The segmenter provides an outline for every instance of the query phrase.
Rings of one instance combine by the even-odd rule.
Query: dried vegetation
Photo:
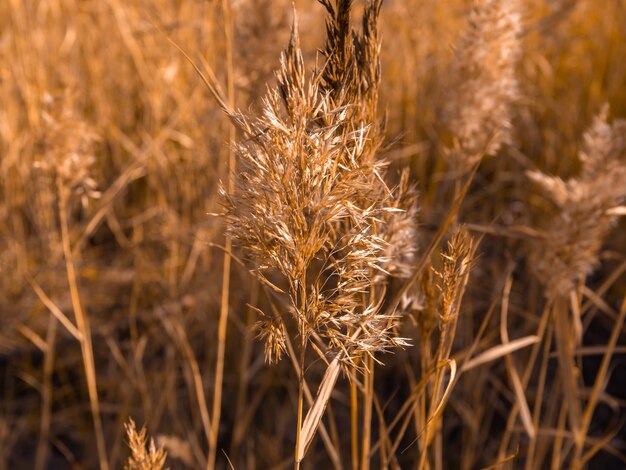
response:
[[[0,165],[0,367],[0,468],[125,468],[129,469],[198,468],[422,468],[621,468],[626,464],[624,355],[626,344],[626,95],[626,4],[613,0],[350,1],[222,0],[216,2],[9,0],[0,8]]]

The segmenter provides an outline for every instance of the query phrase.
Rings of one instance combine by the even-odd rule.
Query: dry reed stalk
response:
[[[542,352],[540,370],[538,380],[536,399],[533,411],[533,428],[538,431],[541,425],[540,421],[542,416],[542,408],[544,400],[544,393],[546,392],[548,365],[550,356],[549,352],[552,344],[552,324],[549,324],[545,339],[544,348]],[[525,469],[530,470],[538,465],[535,461],[535,456],[540,453],[537,451],[538,443],[537,435],[531,440],[527,454],[526,465]]]
[[[366,370],[364,380],[364,392],[362,438],[361,459],[361,469],[365,470],[369,470],[370,466],[371,431],[372,410],[374,399],[374,369],[375,365],[373,357],[370,356],[365,359],[366,363]]]
[[[212,408],[211,433],[207,466],[207,470],[214,470],[217,452],[219,428],[221,415],[223,379],[224,370],[227,324],[229,309],[232,240],[228,237],[224,256],[220,313],[218,327],[218,336],[214,386],[214,394]],[[227,96],[229,109],[234,109],[235,97],[233,63],[233,32],[232,17],[229,0],[222,0],[222,10],[224,18],[225,30],[227,77]],[[235,138],[235,129],[231,126],[229,130],[229,143],[227,172],[228,192],[232,193],[234,189],[235,155],[232,149],[232,144]]]
[[[337,377],[339,360],[347,367],[356,367],[356,357],[405,343],[392,332],[398,315],[380,313],[380,296],[384,291],[383,279],[397,272],[401,257],[411,256],[414,242],[406,231],[403,238],[394,240],[394,260],[388,255],[390,234],[382,223],[405,217],[407,227],[412,225],[414,195],[406,185],[391,191],[383,181],[386,166],[375,158],[382,141],[380,126],[375,120],[379,66],[376,21],[380,8],[380,1],[370,1],[365,9],[362,36],[353,34],[348,21],[351,2],[338,1],[336,5],[322,1],[329,13],[326,62],[320,71],[306,77],[295,23],[289,48],[283,55],[277,86],[264,98],[262,118],[233,113],[233,120],[245,138],[236,148],[240,164],[233,193],[225,196],[229,234],[257,265],[255,272],[263,283],[289,299],[291,318],[296,321],[299,340],[299,382],[295,465],[297,469],[316,428]],[[310,343],[319,354],[333,358],[319,392],[320,401],[315,401],[303,423],[303,388],[306,350]],[[263,316],[261,335],[266,339],[266,357],[276,361],[284,351],[284,336],[288,330],[285,318]],[[314,337],[323,340],[327,352],[323,353],[310,341]]]
[[[323,441],[333,465],[336,470],[340,470],[343,469],[339,452],[340,450],[337,441],[332,442],[323,422],[320,421],[319,426],[320,433]],[[292,342],[288,335],[283,335],[285,343],[285,349],[298,378],[301,374],[300,368],[297,359],[297,355],[294,350]],[[315,402],[308,385],[305,379],[303,383],[303,391],[309,407],[313,406]],[[332,419],[331,421],[331,426],[334,426]]]
[[[427,405],[424,420],[420,425],[423,429],[419,436],[421,453],[419,460],[418,468],[430,468],[428,461],[429,448],[441,429],[441,414],[445,405],[447,397],[455,381],[455,374],[456,366],[451,362],[451,372],[448,385],[444,387],[444,372],[441,365],[449,362],[456,330],[461,304],[473,262],[476,246],[466,230],[457,228],[448,243],[446,251],[441,254],[442,260],[442,266],[440,271],[434,271],[435,283],[438,289],[437,321],[440,332],[438,344],[431,363],[427,370],[435,370],[434,376],[429,388],[429,397],[424,400]],[[435,466],[441,465],[440,457],[434,460]]]
[[[566,181],[537,172],[529,172],[529,177],[541,186],[557,210],[542,239],[535,244],[531,259],[536,273],[546,287],[546,295],[553,310],[554,331],[570,430],[573,434],[576,452],[579,458],[588,431],[582,422],[583,417],[580,373],[575,358],[575,350],[582,340],[582,327],[580,323],[581,302],[575,293],[578,285],[584,284],[585,278],[597,267],[599,253],[605,238],[615,224],[618,217],[626,212],[622,204],[626,198],[626,121],[607,122],[609,106],[605,106],[584,135],[584,142],[579,157],[582,162],[582,171],[579,177]]]
[[[524,386],[512,358],[506,354],[505,361],[507,370],[509,377],[515,396],[516,402],[518,406],[521,419],[526,432],[532,442],[536,437],[536,430],[533,425],[531,414],[527,399],[524,392]],[[510,295],[512,287],[512,272],[509,272],[505,284],[502,297],[500,332],[502,343],[506,345],[510,344],[508,332],[508,314]]]
[[[354,379],[350,381],[350,418],[351,440],[351,454],[352,470],[358,470],[359,460],[358,425],[358,391],[356,381]]]
[[[241,444],[245,436],[246,428],[243,421],[248,395],[250,363],[252,355],[252,344],[253,338],[252,336],[255,314],[254,310],[250,307],[246,309],[245,325],[247,333],[243,339],[243,343],[241,350],[239,365],[239,375],[241,379],[238,386],[237,397],[235,404],[235,423],[229,451],[232,455],[236,455]],[[258,304],[259,294],[261,288],[255,280],[251,291],[249,304],[254,305]]]
[[[509,444],[513,430],[514,424],[520,410],[520,405],[518,401],[515,401],[508,417],[504,433],[500,443],[498,454],[498,460],[503,460],[508,450]],[[539,359],[541,340],[533,345],[522,378],[522,385],[524,390],[528,385],[537,360]],[[541,339],[544,339],[550,323],[552,314],[552,309],[546,306],[541,316],[535,336]]]
[[[590,428],[592,419],[601,394],[605,386],[609,370],[610,362],[614,354],[619,337],[622,333],[623,328],[626,318],[626,295],[622,302],[618,317],[614,325],[602,359],[601,364],[596,376],[590,396],[586,405],[578,433],[585,438],[577,441],[571,465],[572,470],[578,470],[584,467],[586,463],[603,446],[592,447],[587,453],[583,455],[585,441]],[[612,438],[611,434],[609,433],[610,438]]]
[[[199,411],[204,433],[209,447],[212,445],[212,436],[211,432],[212,426],[207,405],[207,401],[202,382],[202,377],[198,363],[185,330],[177,319],[173,318],[169,318],[165,315],[161,315],[161,320],[167,332],[179,348],[182,354],[185,358],[185,362],[190,371],[193,383],[193,387]]]
[[[108,463],[106,455],[106,447],[101,419],[97,388],[97,377],[91,339],[91,329],[88,317],[82,306],[78,286],[78,280],[75,268],[73,256],[69,238],[69,224],[67,215],[69,194],[67,194],[67,186],[59,177],[58,181],[59,203],[59,217],[61,232],[61,237],[65,260],[66,270],[72,303],[78,329],[82,336],[81,346],[88,388],[90,403],[94,424],[100,467],[104,470],[108,470]]]
[[[558,411],[558,419],[556,427],[556,435],[553,444],[551,463],[551,470],[557,470],[563,467],[564,462],[562,458],[564,442],[567,436],[566,431],[567,426],[568,408],[567,404],[563,402],[559,404],[553,404],[553,409]]]
[[[81,301],[75,264],[75,255],[72,249],[70,237],[70,219],[69,212],[77,199],[85,209],[91,198],[97,198],[101,195],[96,189],[97,183],[91,175],[93,165],[95,161],[94,145],[98,138],[87,122],[77,117],[72,95],[67,91],[60,101],[49,95],[44,97],[44,104],[48,109],[42,115],[43,125],[40,132],[39,143],[42,149],[42,158],[34,165],[39,169],[54,176],[56,188],[56,198],[60,236],[71,302],[80,338],[80,342],[86,378],[100,467],[104,470],[108,470],[108,463],[97,388],[97,376],[92,343],[90,322]]]
[[[42,398],[42,408],[40,426],[40,433],[36,451],[35,464],[35,470],[44,470],[48,459],[50,443],[49,445],[51,427],[52,405],[53,392],[52,375],[54,370],[55,352],[55,347],[58,323],[58,319],[51,315],[49,322],[46,338],[46,347],[45,349],[43,389]]]

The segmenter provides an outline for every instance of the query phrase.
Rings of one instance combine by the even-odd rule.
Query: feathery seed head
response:
[[[41,159],[35,163],[35,167],[55,176],[58,185],[62,190],[62,197],[77,196],[85,208],[89,199],[99,198],[101,193],[97,189],[97,184],[92,175],[92,168],[96,160],[94,153],[95,143],[99,140],[98,136],[87,122],[77,115],[73,102],[73,96],[68,92],[61,98],[55,98],[50,95],[46,95],[43,103],[45,108],[42,114],[42,125],[38,144],[41,150]]]
[[[444,114],[456,141],[456,145],[449,155],[454,166],[463,169],[469,168],[485,155],[494,156],[502,145],[510,142],[511,132],[511,106],[519,97],[518,83],[515,74],[515,67],[521,53],[520,35],[521,31],[520,3],[516,0],[480,0],[471,10],[468,20],[468,30],[458,47],[453,68],[454,83],[451,88],[452,98],[447,102]]]
[[[579,157],[583,163],[581,175],[566,181],[537,172],[529,172],[528,176],[540,186],[559,211],[546,229],[544,238],[533,247],[532,260],[538,276],[547,286],[548,295],[552,297],[565,296],[595,268],[603,241],[621,214],[620,206],[626,198],[626,121],[607,122],[608,109],[605,105],[585,134]]]
[[[451,315],[455,312],[461,297],[461,292],[464,288],[473,263],[474,247],[474,242],[465,228],[459,228],[454,233],[447,245],[446,251],[441,254],[442,258],[442,268],[438,271],[434,271],[436,282],[440,295],[441,308],[440,315],[443,322],[448,321]]]
[[[148,447],[147,445],[147,432],[144,426],[138,433],[134,420],[130,419],[125,425],[128,439],[128,445],[131,451],[131,455],[128,460],[124,470],[163,470],[166,461],[167,453],[161,448],[157,448],[152,438]]]
[[[289,296],[291,314],[305,337],[313,335],[326,341],[331,350],[347,351],[348,362],[355,354],[368,353],[404,343],[393,334],[396,317],[380,314],[380,302],[363,302],[376,292],[384,293],[382,277],[406,271],[414,250],[415,194],[405,175],[399,187],[392,192],[384,182],[386,163],[375,158],[382,141],[382,127],[376,119],[376,89],[378,82],[378,46],[375,27],[380,1],[369,2],[364,19],[366,27],[362,36],[349,29],[349,2],[337,1],[336,5],[323,1],[330,14],[328,25],[329,37],[325,50],[327,62],[319,71],[306,74],[295,24],[289,46],[283,54],[276,87],[268,90],[260,117],[236,112],[231,118],[243,135],[236,147],[238,166],[233,195],[222,192],[226,209],[227,233],[255,265],[261,280]],[[277,360],[283,351],[284,326],[261,321],[261,337],[267,341],[266,359]],[[269,281],[266,273],[280,274],[286,287],[282,288]]]

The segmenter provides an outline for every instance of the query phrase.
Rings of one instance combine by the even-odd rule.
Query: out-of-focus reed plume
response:
[[[577,284],[592,273],[598,262],[599,251],[605,238],[620,216],[626,214],[626,208],[622,205],[626,196],[626,121],[620,120],[611,123],[607,121],[609,106],[605,106],[584,135],[584,141],[579,156],[582,163],[582,170],[579,176],[565,181],[558,177],[552,177],[536,171],[528,172],[529,177],[539,185],[557,209],[551,218],[543,239],[535,244],[531,263],[540,279],[547,287],[546,294],[551,297],[567,296]]]
[[[471,10],[468,19],[468,29],[457,47],[455,59],[451,72],[452,80],[449,97],[444,109],[444,115],[453,136],[454,144],[448,156],[452,166],[463,171],[469,169],[485,155],[490,156],[496,154],[502,145],[510,142],[512,127],[511,121],[512,105],[519,99],[519,89],[515,69],[521,53],[520,37],[522,21],[521,22],[520,3],[516,0],[479,0]]]
[[[96,162],[95,151],[95,145],[99,139],[98,135],[90,124],[76,112],[74,101],[77,98],[67,91],[61,96],[57,97],[47,94],[43,97],[44,110],[41,117],[41,127],[38,133],[36,147],[40,154],[39,159],[35,161],[34,166],[54,178],[60,197],[65,198],[74,197],[81,202],[83,209],[87,207],[90,199],[97,199],[101,195],[97,188],[97,183],[93,175],[93,167]]]

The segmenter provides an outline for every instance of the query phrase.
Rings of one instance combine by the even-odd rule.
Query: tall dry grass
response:
[[[626,465],[624,368],[626,299],[625,256],[626,116],[626,6],[617,0],[508,1],[324,0],[312,2],[224,0],[218,2],[10,0],[0,4],[0,228],[0,367],[0,468],[462,468],[621,468]]]

